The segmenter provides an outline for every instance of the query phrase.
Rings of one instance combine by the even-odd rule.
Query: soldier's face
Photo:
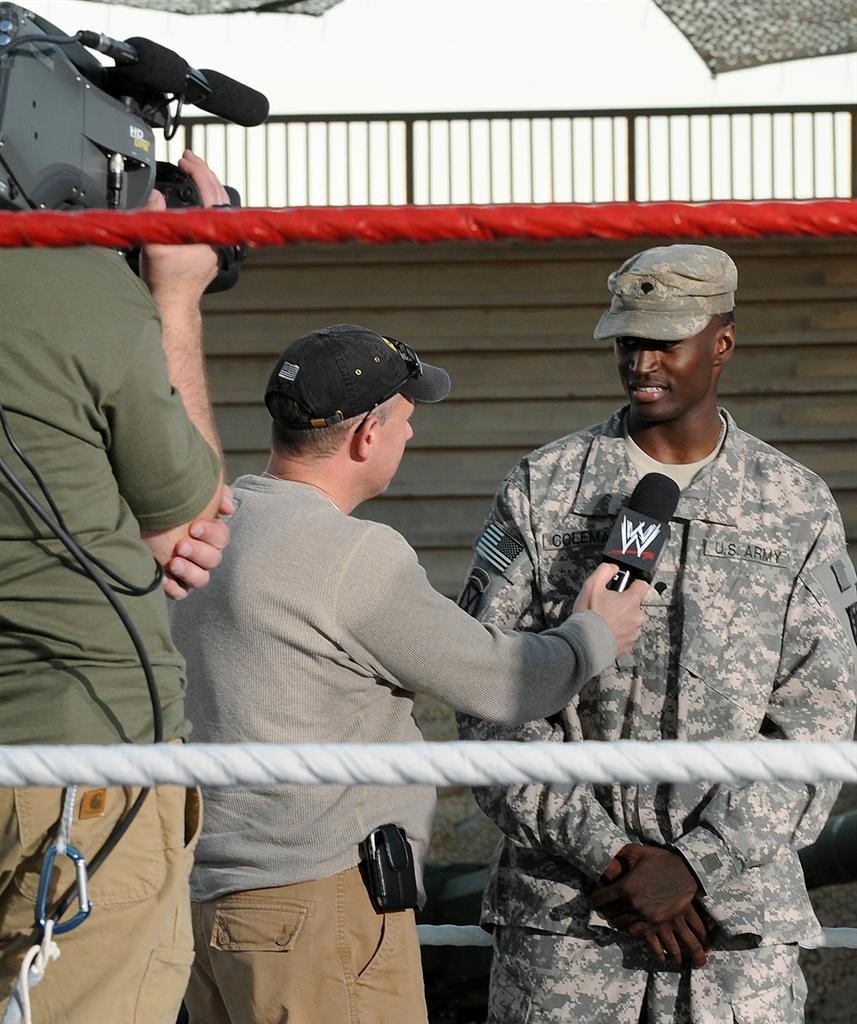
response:
[[[651,423],[666,422],[691,417],[703,407],[716,405],[716,388],[721,366],[730,355],[734,341],[734,326],[725,326],[716,318],[697,334],[679,341],[663,341],[630,337],[618,337],[614,344],[618,370],[631,407],[631,415],[638,420]]]

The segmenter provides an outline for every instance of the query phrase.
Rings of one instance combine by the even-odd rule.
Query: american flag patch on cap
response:
[[[502,572],[507,568],[524,549],[524,545],[498,524],[490,521],[485,527],[474,545],[475,551],[490,564]]]
[[[289,381],[294,381],[299,371],[299,366],[289,362],[284,362],[278,373],[279,377]]]

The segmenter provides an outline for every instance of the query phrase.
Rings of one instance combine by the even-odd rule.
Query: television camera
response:
[[[260,93],[217,72],[193,68],[175,52],[141,37],[119,42],[96,32],[80,31],[71,37],[34,13],[12,3],[0,1],[0,209],[135,209],[144,205],[154,187],[163,191],[169,207],[200,205],[193,182],[176,167],[156,160],[154,129],[162,129],[167,140],[176,133],[184,105],[191,105],[246,127],[263,123],[268,114],[268,100]],[[220,290],[234,283],[241,254],[238,247],[226,246],[220,248],[220,273],[210,290]],[[89,50],[100,52],[115,60],[115,66],[104,66]],[[237,191],[226,187],[233,205],[241,205]]]

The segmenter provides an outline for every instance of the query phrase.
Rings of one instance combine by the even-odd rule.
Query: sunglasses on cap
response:
[[[416,379],[422,376],[423,370],[422,364],[418,355],[409,345],[396,339],[384,336],[383,340],[386,344],[400,355],[408,372],[406,378],[385,396],[376,402],[374,407],[393,397],[408,380]]]
[[[360,431],[373,411],[378,407],[398,393],[404,385],[410,380],[416,379],[422,376],[423,370],[422,364],[416,352],[407,344],[396,339],[383,336],[384,342],[401,356],[408,371],[407,377],[372,405],[356,428],[355,433]]]

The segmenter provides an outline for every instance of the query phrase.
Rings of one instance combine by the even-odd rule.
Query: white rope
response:
[[[491,947],[493,942],[491,934],[479,926],[469,925],[465,926],[447,925],[417,925],[420,946]],[[809,949],[824,948],[838,948],[857,949],[857,928],[843,928],[825,928],[817,937],[798,943],[803,948]]]
[[[64,795],[63,810],[56,840],[56,851],[58,856],[64,856],[71,841],[70,837],[77,789],[77,785],[70,785]]]
[[[857,782],[857,741],[828,742],[766,741],[729,742],[635,741],[600,742],[562,743],[481,742],[366,744],[226,744],[79,746],[0,746],[0,788],[21,786],[201,784],[206,786],[296,784],[472,785],[549,783],[736,783],[752,781]]]
[[[492,935],[478,925],[417,925],[417,929],[420,946],[491,947],[493,942]]]
[[[843,927],[823,929],[821,935],[814,939],[804,941],[800,943],[801,947],[809,949],[820,948],[836,948],[857,949],[857,928]]]
[[[60,950],[53,938],[53,921],[49,919],[46,924],[43,938],[40,944],[33,945],[26,954],[19,971],[15,986],[9,998],[0,1024],[32,1024],[32,1015],[29,991],[43,980],[48,964],[60,956]]]

